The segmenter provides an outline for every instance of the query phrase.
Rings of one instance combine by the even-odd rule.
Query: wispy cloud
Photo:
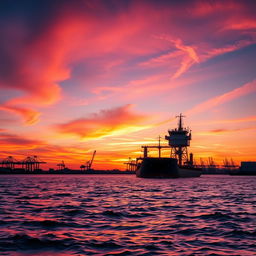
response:
[[[162,36],[156,36],[156,38],[167,41],[177,49],[176,51],[162,55],[158,57],[156,57],[145,63],[142,65],[147,65],[151,64],[162,63],[166,62],[170,60],[170,58],[181,58],[180,66],[179,67],[172,76],[172,80],[179,77],[184,73],[195,63],[199,63],[199,57],[194,47],[190,45],[185,45],[181,38],[172,38],[172,37],[168,35],[164,35]]]
[[[254,81],[245,84],[233,90],[218,96],[212,98],[204,102],[197,105],[188,111],[187,112],[188,115],[196,114],[197,113],[206,111],[215,107],[223,104],[230,101],[234,100],[238,98],[246,95],[250,93],[256,92],[256,80],[252,80]]]
[[[256,126],[254,127],[238,128],[232,129],[220,128],[207,131],[197,132],[195,133],[198,135],[208,136],[209,135],[224,135],[232,133],[239,132],[249,131],[256,130]]]
[[[250,122],[256,122],[256,116],[250,116],[248,117],[241,118],[235,119],[229,119],[221,120],[209,121],[206,123],[211,124],[220,124],[218,123],[225,124],[241,123]]]
[[[37,146],[41,146],[46,144],[46,143],[40,140],[30,139],[26,137],[20,136],[17,135],[4,132],[0,132],[0,136],[1,150],[7,149],[13,151],[14,151],[21,148],[27,149],[36,148]]]
[[[180,38],[176,40],[171,40],[171,42],[173,42],[176,48],[182,51],[185,55],[182,60],[181,65],[179,68],[172,77],[173,79],[177,78],[187,71],[194,63],[199,63],[199,58],[195,50],[192,46],[184,45]]]
[[[116,8],[119,12],[111,12],[101,1],[97,1],[93,4],[82,3],[78,4],[62,3],[58,9],[63,11],[52,10],[50,18],[46,19],[44,15],[38,17],[40,28],[34,31],[34,22],[21,22],[14,16],[11,23],[5,22],[5,26],[1,26],[1,32],[4,36],[1,41],[2,63],[0,67],[0,87],[9,90],[19,91],[23,96],[16,96],[6,102],[9,108],[24,108],[24,105],[37,106],[43,106],[56,103],[62,96],[61,82],[72,78],[73,65],[89,59],[93,70],[100,70],[104,73],[103,77],[110,73],[109,79],[113,79],[120,71],[118,67],[122,66],[122,70],[137,58],[153,56],[151,60],[136,62],[137,66],[144,68],[146,62],[148,67],[157,63],[167,63],[171,66],[173,79],[181,77],[191,66],[214,56],[239,49],[255,42],[255,33],[249,30],[255,27],[255,19],[249,11],[250,6],[245,3],[237,3],[230,1],[224,4],[219,2],[209,3],[202,1],[196,1],[188,4],[185,11],[181,5],[161,3],[161,12],[157,3],[144,1],[133,1],[129,8]],[[232,40],[222,40],[234,43],[216,45],[209,40],[209,30],[213,35],[225,39],[229,32],[234,29],[239,30],[243,37],[238,36]],[[94,93],[117,92],[120,88],[102,84],[93,88]],[[191,26],[203,17],[205,17],[205,24],[197,31],[191,32]],[[224,24],[225,31],[220,34],[220,24]],[[122,3],[117,2],[115,7],[121,7]],[[99,77],[99,72],[93,72],[95,76]],[[15,111],[23,116],[22,111]],[[88,88],[90,83],[85,83]],[[172,31],[169,35],[166,31]],[[187,22],[182,22],[185,18]]]
[[[39,120],[40,113],[37,111],[30,109],[21,107],[17,107],[10,105],[0,105],[0,110],[2,110],[17,114],[23,117],[24,121],[26,125],[32,125],[38,122]]]

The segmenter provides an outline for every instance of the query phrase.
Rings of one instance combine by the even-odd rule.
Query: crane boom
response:
[[[96,152],[96,150],[95,150],[92,156],[92,158],[89,164],[89,169],[91,169],[92,163],[93,163]]]

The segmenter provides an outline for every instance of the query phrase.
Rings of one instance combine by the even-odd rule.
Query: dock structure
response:
[[[135,172],[137,168],[137,160],[131,160],[131,158],[129,158],[128,162],[123,163],[126,165],[127,165],[126,171],[130,171]]]
[[[40,169],[40,164],[45,164],[46,162],[41,160],[36,156],[29,156],[24,159],[20,161],[16,160],[14,157],[10,156],[9,156],[1,161],[0,162],[1,167],[4,168],[12,170],[19,168],[23,169],[27,172],[32,172]]]

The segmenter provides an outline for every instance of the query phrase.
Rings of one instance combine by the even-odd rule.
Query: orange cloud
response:
[[[20,149],[33,149],[39,146],[45,145],[45,143],[44,142],[39,140],[29,139],[25,137],[7,133],[3,133],[3,131],[0,135],[1,151],[5,150],[14,151]]]
[[[37,123],[39,120],[40,113],[34,110],[26,108],[5,105],[1,105],[3,106],[0,106],[0,110],[2,110],[17,114],[22,116],[24,120],[26,125],[31,125]]]
[[[113,135],[117,135],[124,134],[136,131],[150,127],[148,126],[144,126],[140,124],[148,118],[144,115],[135,113],[131,111],[132,105],[125,105],[125,106],[112,109],[108,110],[102,110],[98,113],[93,114],[88,117],[79,119],[63,124],[57,125],[56,127],[59,132],[68,134],[72,134],[77,135],[83,138],[100,138]]]
[[[252,93],[256,91],[256,80],[253,81],[248,83],[247,83],[242,86],[224,94],[213,98],[206,101],[200,104],[199,104],[187,112],[188,115],[195,114],[201,112],[206,111],[214,107],[225,103],[231,101],[235,99],[246,95],[250,93]]]
[[[27,156],[32,156],[36,155],[42,160],[48,163],[40,166],[40,168],[46,169],[53,168],[57,169],[57,164],[64,160],[67,167],[69,168],[78,169],[81,164],[84,164],[85,158],[89,160],[91,157],[91,150],[86,149],[84,145],[82,148],[77,147],[63,146],[50,145],[43,141],[33,139],[29,139],[25,137],[4,133],[0,133],[0,138],[1,148],[0,146],[1,159],[12,155],[15,159],[20,160],[24,159]]]
[[[219,134],[227,133],[240,131],[249,130],[247,129],[213,129],[215,130],[211,130],[210,133]]]

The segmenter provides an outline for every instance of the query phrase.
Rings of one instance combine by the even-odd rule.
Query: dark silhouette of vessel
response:
[[[229,174],[231,175],[235,175],[250,176],[255,176],[256,174],[256,162],[251,161],[249,162],[241,162],[241,164],[240,168],[234,170],[230,170]]]
[[[159,139],[159,144],[156,146],[142,146],[144,149],[144,154],[143,158],[138,158],[137,163],[136,176],[143,178],[176,178],[195,177],[199,177],[202,172],[202,168],[196,168],[193,164],[193,154],[191,153],[188,159],[188,154],[187,147],[190,146],[191,134],[191,130],[183,127],[182,119],[183,117],[181,113],[178,117],[178,128],[173,129],[168,131],[169,135],[164,137],[168,142],[169,146],[160,146],[160,136]],[[158,157],[148,157],[148,148],[158,148],[159,152]],[[171,153],[170,157],[161,157],[161,148],[171,148]]]

